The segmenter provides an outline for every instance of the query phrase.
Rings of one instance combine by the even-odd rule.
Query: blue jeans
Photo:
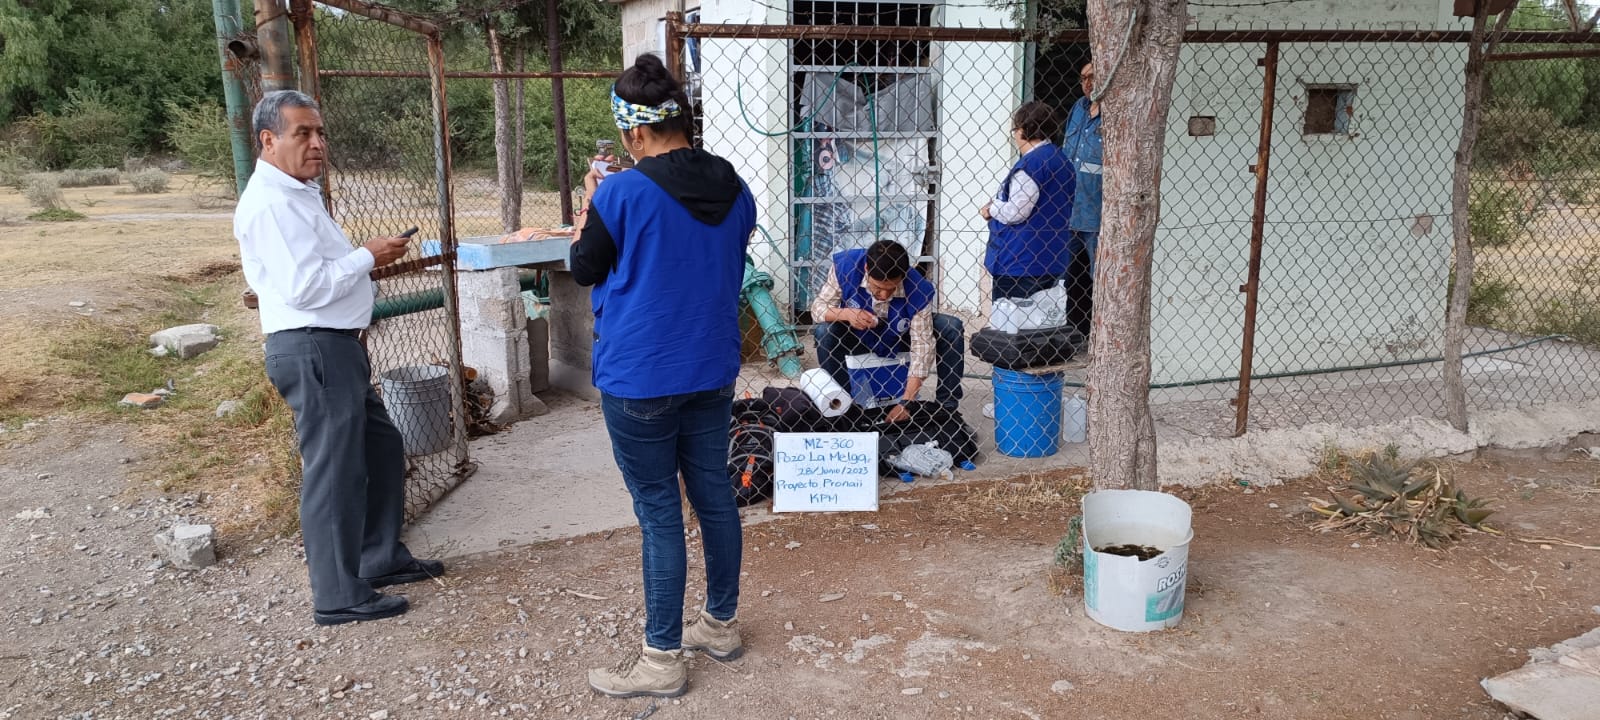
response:
[[[1097,265],[1097,249],[1099,232],[1079,231],[1073,231],[1077,241],[1086,251],[1090,268],[1091,278]]]
[[[728,621],[736,615],[742,554],[742,530],[727,466],[733,385],[720,389],[646,399],[626,399],[602,393],[602,409],[616,462],[630,493],[642,534],[643,583],[646,611],[646,643],[657,650],[674,650],[680,648],[687,569],[685,533],[679,488],[679,475],[699,521],[706,566],[707,612],[715,619]]]
[[[947,408],[956,409],[963,396],[962,382],[965,349],[964,326],[957,317],[935,312],[933,319],[937,383],[936,400]],[[850,386],[845,357],[870,352],[857,333],[846,322],[821,322],[814,329],[819,365],[844,389]],[[909,349],[909,335],[902,335],[903,349]]]

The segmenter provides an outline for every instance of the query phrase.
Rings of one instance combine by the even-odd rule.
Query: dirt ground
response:
[[[1452,466],[1463,488],[1496,498],[1504,537],[1477,534],[1440,553],[1381,539],[1309,531],[1301,508],[1322,489],[1304,481],[1271,488],[1220,487],[1192,494],[1196,528],[1186,615],[1175,630],[1137,636],[1105,629],[1084,616],[1080,596],[1050,571],[1052,551],[1075,504],[1043,501],[1047,491],[1082,483],[1070,474],[921,490],[872,514],[790,516],[747,528],[741,621],[749,653],[731,665],[694,660],[689,694],[675,701],[611,700],[590,694],[582,674],[638,642],[642,617],[636,530],[577,538],[455,561],[447,579],[404,588],[414,608],[397,620],[333,628],[312,626],[302,555],[295,541],[223,537],[220,565],[198,572],[177,571],[152,560],[150,536],[175,518],[206,519],[206,498],[156,495],[125,480],[148,456],[117,427],[76,428],[63,419],[9,436],[10,458],[0,465],[0,602],[6,620],[0,634],[0,718],[627,717],[724,717],[1331,718],[1503,718],[1476,682],[1524,663],[1529,648],[1548,645],[1600,624],[1599,554],[1592,550],[1519,542],[1531,536],[1600,545],[1600,463],[1560,449],[1536,453],[1496,453]],[[19,514],[43,507],[49,517],[20,520]]]
[[[637,531],[617,531],[454,559],[448,578],[404,588],[414,609],[395,620],[333,628],[313,626],[302,554],[296,540],[225,531],[214,568],[180,572],[154,559],[151,535],[177,520],[212,521],[239,506],[228,489],[167,495],[154,489],[146,472],[169,452],[138,427],[58,413],[0,427],[0,718],[441,718],[493,716],[552,718],[1076,718],[1223,717],[1501,720],[1507,715],[1478,688],[1479,679],[1520,666],[1528,651],[1600,626],[1600,550],[1523,540],[1550,538],[1600,547],[1600,463],[1575,449],[1600,444],[1594,436],[1539,452],[1491,452],[1449,466],[1467,492],[1494,498],[1504,536],[1473,534],[1445,552],[1428,551],[1391,540],[1307,530],[1306,499],[1326,490],[1304,479],[1273,487],[1216,487],[1188,494],[1196,524],[1185,618],[1174,630],[1142,635],[1113,632],[1086,618],[1072,579],[1051,572],[1052,553],[1077,505],[1059,497],[1085,482],[1073,472],[913,490],[873,513],[789,516],[747,528],[741,621],[749,654],[731,665],[694,660],[689,694],[675,701],[609,700],[590,693],[583,670],[612,662],[639,641],[642,618]],[[185,195],[130,197],[111,189],[67,190],[90,220],[68,223],[20,223],[21,199],[0,192],[0,284],[0,337],[7,366],[37,376],[40,347],[73,313],[135,313],[155,282],[232,258],[225,210],[199,208]],[[691,537],[691,578],[699,570]]]

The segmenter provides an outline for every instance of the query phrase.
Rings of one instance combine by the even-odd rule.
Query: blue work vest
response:
[[[1103,146],[1101,130],[1102,116],[1090,117],[1089,109],[1090,101],[1086,96],[1076,103],[1070,116],[1063,147],[1076,171],[1076,186],[1071,214],[1070,226],[1073,231],[1096,232],[1100,231],[1103,182]]]
[[[873,329],[855,331],[870,350],[879,357],[893,357],[904,347],[902,343],[913,317],[931,304],[935,295],[934,286],[914,268],[910,268],[904,281],[902,297],[892,298],[888,304],[888,318],[880,317],[880,323]],[[863,285],[866,275],[866,249],[841,251],[834,256],[835,275],[842,291],[841,307],[873,311],[874,300],[870,292]]]
[[[1020,223],[1012,225],[993,219],[989,220],[990,238],[985,257],[985,267],[993,276],[1059,276],[1066,270],[1070,257],[1068,250],[1070,242],[1069,220],[1072,210],[1075,174],[1071,165],[1058,147],[1044,143],[1021,157],[1002,183],[997,200],[1010,200],[1013,178],[1024,172],[1039,188],[1038,200],[1031,214]]]
[[[617,251],[616,267],[591,291],[595,336],[592,363],[593,385],[604,393],[621,398],[644,399],[715,389],[731,384],[740,372],[740,299],[746,245],[755,223],[755,204],[747,186],[720,225],[709,225],[694,218],[689,211],[640,171],[610,175],[593,196],[592,205],[612,237]]]

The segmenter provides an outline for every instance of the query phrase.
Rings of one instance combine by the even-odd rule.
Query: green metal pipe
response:
[[[240,10],[238,0],[213,0],[213,13],[222,78],[233,160],[236,192],[242,195],[253,169],[250,108],[244,84],[240,74],[240,61],[229,49],[229,44],[241,36]]]
[[[416,292],[379,299],[375,304],[371,318],[371,322],[439,309],[444,306],[443,288]],[[539,283],[538,276],[529,274],[519,277],[519,287],[523,292],[537,289]]]
[[[803,350],[795,335],[793,326],[784,322],[782,313],[770,293],[773,282],[769,275],[756,269],[751,259],[747,256],[741,294],[742,299],[750,306],[763,332],[763,351],[785,376],[791,379],[799,377],[803,368],[800,357]]]

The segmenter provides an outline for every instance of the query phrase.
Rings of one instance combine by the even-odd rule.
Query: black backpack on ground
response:
[[[911,416],[910,420],[897,423],[883,422],[874,428],[880,433],[879,446],[880,473],[890,476],[896,472],[887,462],[887,457],[910,445],[931,443],[951,454],[956,465],[975,460],[978,452],[977,433],[964,419],[958,410],[949,409],[936,402],[919,400],[903,403]]]
[[[771,497],[774,479],[774,433],[778,421],[767,401],[762,399],[741,399],[733,402],[729,433],[729,454],[727,468],[737,504],[743,506]]]

